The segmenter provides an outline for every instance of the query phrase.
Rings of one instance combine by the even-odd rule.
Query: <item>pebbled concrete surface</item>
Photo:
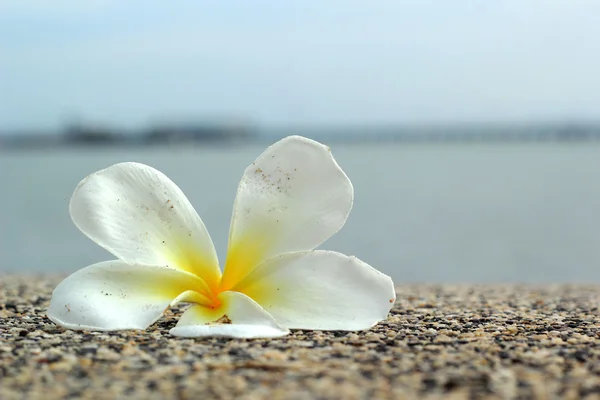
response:
[[[600,399],[600,285],[521,286],[517,285],[414,285],[398,287],[398,299],[388,319],[367,332],[321,332],[295,331],[289,337],[273,340],[180,339],[168,336],[168,331],[175,323],[182,307],[165,312],[165,317],[146,331],[113,332],[75,332],[57,327],[44,316],[51,292],[62,277],[0,276],[0,399],[165,399],[228,398],[245,399],[502,399]]]

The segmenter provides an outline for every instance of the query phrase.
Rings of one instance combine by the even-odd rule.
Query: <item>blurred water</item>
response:
[[[596,144],[529,143],[525,144],[375,144],[333,145],[333,154],[354,183],[356,197],[354,209],[344,229],[321,247],[358,256],[400,282],[426,281],[447,282],[540,281],[600,281],[600,146]],[[95,262],[113,258],[78,231],[70,221],[68,203],[72,190],[85,175],[116,162],[129,160],[147,163],[163,171],[182,187],[203,218],[223,260],[231,210],[238,181],[244,168],[263,151],[262,144],[238,147],[221,147],[90,149],[0,153],[0,272],[70,272]]]

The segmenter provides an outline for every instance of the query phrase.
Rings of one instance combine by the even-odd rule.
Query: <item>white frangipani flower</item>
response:
[[[47,315],[53,322],[70,329],[105,330],[145,329],[157,320],[168,306],[181,302],[193,303],[170,333],[174,335],[190,337],[217,336],[243,338],[286,336],[289,328],[317,330],[365,330],[385,318],[396,299],[392,279],[356,258],[331,251],[313,250],[342,227],[352,207],[353,189],[349,180],[333,158],[328,147],[306,138],[290,136],[272,145],[244,172],[237,193],[231,223],[226,263],[222,275],[213,244],[204,224],[182,191],[162,173],[148,166],[132,162],[117,164],[88,176],[77,186],[70,203],[70,214],[77,227],[95,242],[116,256],[118,260],[98,263],[75,272],[55,288]]]

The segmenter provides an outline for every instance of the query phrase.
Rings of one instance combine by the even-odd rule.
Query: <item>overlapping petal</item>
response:
[[[349,180],[334,159],[328,147],[307,138],[290,136],[272,145],[251,165],[246,169],[239,185],[232,217],[227,258],[221,289],[228,290],[240,281],[258,265],[275,256],[291,252],[311,250],[319,245],[339,230],[344,224],[351,209],[353,200],[353,189]]]
[[[258,267],[233,289],[249,296],[259,304],[282,325],[294,329],[329,330],[366,330],[385,318],[395,301],[395,292],[391,278],[354,257],[330,251],[315,251],[291,253],[275,257]]]
[[[190,273],[165,267],[154,266],[132,265],[117,260],[98,263],[82,269],[69,276],[55,288],[47,314],[50,319],[59,325],[71,329],[107,330],[145,329],[158,319],[170,304],[183,293],[199,302],[209,303],[208,299],[202,295],[193,291],[204,284],[200,279]]]
[[[287,329],[279,325],[274,318],[251,299],[243,294],[235,292],[223,292],[217,297],[221,303],[219,307],[215,308],[204,307],[199,305],[194,305],[185,311],[175,328],[171,329],[170,333],[175,336],[192,337],[218,337],[241,338],[272,338],[284,336],[289,333]]]
[[[73,194],[70,204],[70,213],[75,224],[82,232],[123,261],[130,264],[165,265],[193,273],[205,280],[209,287],[216,288],[221,275],[214,246],[203,222],[179,187],[163,174],[155,169],[143,164],[128,162],[114,165],[89,176],[78,185]]]

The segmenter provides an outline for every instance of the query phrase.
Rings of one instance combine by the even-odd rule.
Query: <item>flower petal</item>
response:
[[[204,224],[180,188],[162,173],[151,167],[137,163],[128,162],[114,165],[89,176],[80,182],[73,194],[70,204],[71,217],[78,228],[90,238],[120,259],[129,264],[165,265],[193,273],[201,277],[212,288],[216,288],[221,275],[214,246]]]
[[[60,283],[53,292],[47,315],[54,323],[69,329],[80,330],[84,329],[95,330],[106,330],[145,329],[158,319],[173,300],[186,291],[194,289],[203,283],[200,279],[189,273],[165,267],[134,265],[129,265],[118,260],[95,264],[75,272]]]
[[[170,333],[175,336],[190,337],[218,337],[241,338],[273,338],[287,335],[289,331],[277,324],[276,320],[251,299],[243,294],[234,292],[223,292],[218,297],[221,302],[221,306],[215,309],[198,305],[194,305],[185,311],[175,328],[171,329]]]
[[[290,252],[312,250],[338,231],[344,224],[351,209],[353,200],[353,189],[349,179],[335,161],[328,147],[309,139],[297,136],[290,136],[272,145],[251,165],[246,169],[239,185],[232,217],[227,258],[221,289],[228,290],[264,261],[276,256]]]
[[[334,252],[333,251],[316,251],[292,253],[275,257],[257,268],[233,289],[249,296],[264,308],[282,325],[292,329],[331,330],[364,330],[385,319],[395,300],[395,290],[391,278],[378,271],[355,257]]]

